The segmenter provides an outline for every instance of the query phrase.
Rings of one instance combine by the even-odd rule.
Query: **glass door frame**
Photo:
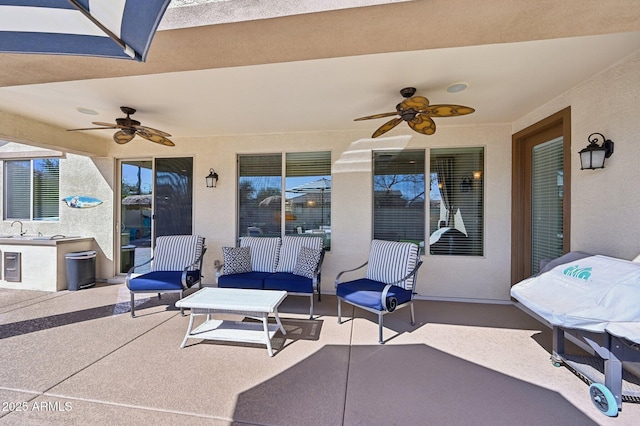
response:
[[[116,219],[114,229],[114,269],[116,275],[125,275],[128,271],[121,271],[123,264],[123,253],[122,234],[124,222],[122,215],[123,212],[121,195],[123,190],[123,186],[122,165],[131,162],[151,162],[151,172],[152,176],[151,183],[151,194],[150,217],[151,221],[149,238],[152,243],[154,239],[153,212],[153,196],[155,189],[154,177],[155,175],[155,157],[135,157],[133,158],[116,158],[116,190],[114,194],[116,214]],[[132,262],[135,262],[135,256],[130,254]]]

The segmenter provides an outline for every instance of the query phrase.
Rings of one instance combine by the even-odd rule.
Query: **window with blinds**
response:
[[[319,152],[290,153],[259,155],[239,155],[238,160],[239,179],[238,184],[239,215],[238,236],[262,236],[307,235],[312,234],[324,237],[325,249],[330,249],[331,233],[331,153],[327,151]]]
[[[4,168],[5,178],[4,182],[5,206],[4,218],[10,220],[59,221],[59,208],[60,204],[59,187],[59,159],[47,158],[30,160],[5,161]]]
[[[433,149],[430,153],[430,175],[429,250],[431,255],[450,255],[483,256],[484,216],[484,187],[483,183],[484,169],[484,147],[473,147],[471,148],[453,148]]]
[[[563,254],[563,191],[564,185],[563,166],[563,138],[561,137],[533,147],[532,154],[532,218],[531,222],[532,230],[532,245],[531,249],[532,257],[532,270],[534,274],[538,272],[541,260],[557,258]]]
[[[373,235],[375,239],[394,241],[409,241],[423,246],[425,235],[425,150],[404,150],[402,151],[379,151],[373,152],[373,191],[374,195],[373,216]]]

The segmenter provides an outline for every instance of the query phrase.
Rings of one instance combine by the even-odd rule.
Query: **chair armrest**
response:
[[[412,271],[404,277],[394,282],[390,283],[387,284],[392,285],[397,285],[409,279],[415,275],[416,276],[415,278],[417,278],[417,274],[418,270],[422,264],[423,262],[422,260],[418,260],[418,261]],[[415,289],[415,284],[414,287]],[[414,280],[415,283],[415,279]]]
[[[393,283],[386,284],[386,285],[381,293],[381,304],[384,310],[388,312],[393,312],[397,305],[397,300],[394,296],[387,301],[387,295],[392,286],[399,284],[412,277],[415,276],[414,280],[414,284],[417,277],[418,268],[419,269],[423,262],[422,260],[418,260],[417,264],[410,273],[401,279]],[[415,283],[412,288],[412,294],[411,299],[415,293]]]
[[[339,282],[342,275],[346,273],[356,271],[364,267],[368,264],[368,261],[363,264],[355,268],[347,270],[341,271],[337,276],[335,280],[335,286],[337,289],[337,286],[341,283]]]
[[[150,263],[154,260],[152,256],[151,258],[144,262],[140,264],[132,266],[128,271],[125,280],[127,287],[129,286],[129,282],[131,278],[131,276],[135,273],[135,269]]]
[[[202,280],[203,277],[201,273],[199,280],[195,282],[191,283],[187,283],[187,276],[189,271],[192,270],[202,271],[202,266],[204,254],[206,253],[207,247],[203,246],[202,252],[198,258],[192,263],[184,268],[182,272],[181,279],[182,286],[185,288],[189,288],[190,287],[197,282]]]
[[[312,282],[312,286],[316,288],[319,297],[320,297],[321,291],[321,270],[325,254],[325,250],[323,249],[322,248],[319,260],[315,270],[313,274]]]

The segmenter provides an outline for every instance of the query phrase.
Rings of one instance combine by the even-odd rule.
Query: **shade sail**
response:
[[[170,0],[0,0],[0,53],[23,53],[92,56],[111,58],[133,59],[144,62],[153,37]]]

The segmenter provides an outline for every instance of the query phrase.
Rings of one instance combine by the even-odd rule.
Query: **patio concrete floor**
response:
[[[173,306],[178,296],[137,297],[136,319],[129,316],[129,293],[123,284],[101,285],[80,291],[51,293],[0,289],[0,424],[14,425],[149,425],[230,425],[589,425],[638,425],[640,404],[625,402],[617,419],[606,417],[592,405],[586,384],[565,368],[554,367],[550,361],[551,331],[515,306],[426,301],[416,301],[416,327],[409,325],[409,311],[405,308],[385,317],[384,345],[377,344],[377,326],[373,315],[343,304],[343,324],[337,324],[336,298],[327,294],[316,306],[316,318],[308,320],[308,299],[289,296],[279,308],[287,333],[285,340],[279,333],[274,339],[275,357],[268,357],[265,346],[189,340],[184,350],[179,348],[190,319]]]

